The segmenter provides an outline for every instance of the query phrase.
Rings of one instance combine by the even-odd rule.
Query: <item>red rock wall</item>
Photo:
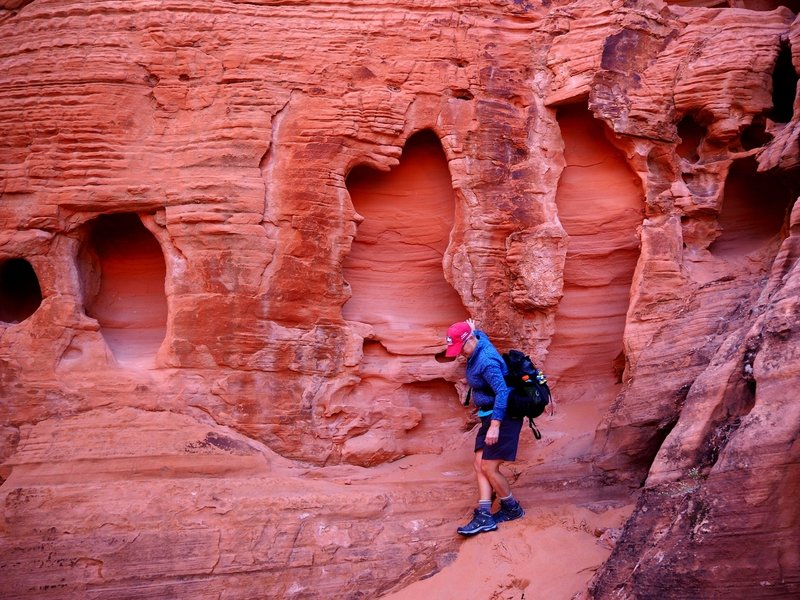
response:
[[[18,1],[0,2],[0,397],[1,596],[23,598],[136,597],[372,597],[444,567],[455,548],[451,517],[473,501],[469,472],[435,462],[462,448],[472,421],[459,402],[465,391],[459,364],[436,361],[448,322],[472,315],[502,349],[521,345],[546,367],[567,419],[585,405],[603,417],[577,433],[572,459],[587,503],[623,486],[643,489],[618,546],[585,593],[594,597],[795,597],[798,591],[797,454],[797,229],[800,33],[793,11],[776,3],[672,3],[475,1],[412,3]],[[534,495],[533,481],[522,477],[518,489]]]

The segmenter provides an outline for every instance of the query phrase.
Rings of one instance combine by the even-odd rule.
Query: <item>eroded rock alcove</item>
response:
[[[130,212],[99,216],[86,225],[84,240],[78,258],[86,314],[98,322],[102,336],[118,363],[151,363],[165,337],[167,317],[167,301],[165,293],[166,266],[163,253],[155,237],[146,229],[137,215]]]
[[[465,418],[452,385],[424,364],[431,361],[431,351],[420,340],[439,339],[450,324],[469,315],[455,290],[445,277],[443,261],[455,222],[456,200],[446,157],[437,136],[428,129],[412,135],[405,144],[397,166],[386,173],[367,166],[356,166],[347,176],[346,185],[359,221],[356,235],[341,268],[351,295],[341,310],[345,319],[369,327],[358,371],[358,382],[339,391],[329,404],[324,415],[338,425],[342,460],[367,466],[414,453],[440,453],[463,429]],[[442,435],[442,426],[447,424],[450,434]]]
[[[623,338],[633,276],[639,256],[638,227],[642,221],[644,212],[644,196],[640,181],[628,164],[623,153],[607,138],[610,134],[602,122],[597,121],[585,106],[575,105],[559,108],[557,118],[564,145],[565,166],[555,195],[559,219],[569,237],[565,263],[563,296],[556,312],[555,333],[549,349],[547,366],[566,384],[578,384],[589,397],[608,393],[608,387],[621,382],[624,359]]]
[[[791,183],[778,175],[758,172],[756,160],[751,159],[744,159],[733,162],[727,176],[723,192],[721,212],[718,219],[720,234],[708,248],[713,255],[732,261],[744,259],[753,253],[767,249],[777,239],[784,237],[789,224],[789,212],[795,200]]]
[[[404,338],[418,339],[420,330],[429,330],[438,337],[451,323],[466,318],[467,312],[459,296],[444,276],[443,261],[455,220],[455,195],[446,157],[438,139],[432,131],[426,130],[411,136],[405,144],[398,166],[386,173],[364,166],[357,166],[348,175],[346,183],[355,210],[361,218],[352,247],[343,264],[343,274],[350,287],[351,296],[341,312],[346,320],[366,323],[373,327],[375,339],[396,352],[416,354],[421,349],[405,342]]]

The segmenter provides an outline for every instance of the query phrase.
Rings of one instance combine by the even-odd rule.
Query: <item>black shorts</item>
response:
[[[501,422],[498,441],[492,445],[485,444],[485,437],[491,423],[491,415],[481,418],[481,426],[477,434],[475,444],[475,452],[483,450],[482,459],[493,460],[514,461],[516,457],[519,439],[523,423],[523,419],[514,419],[506,418]]]

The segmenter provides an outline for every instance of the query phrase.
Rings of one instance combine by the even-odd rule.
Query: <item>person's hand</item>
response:
[[[493,420],[486,434],[485,441],[487,445],[493,445],[498,441],[499,437],[500,426],[500,422]]]
[[[472,318],[468,318],[465,322],[470,326],[472,332],[474,332],[476,330],[476,326],[474,321]]]

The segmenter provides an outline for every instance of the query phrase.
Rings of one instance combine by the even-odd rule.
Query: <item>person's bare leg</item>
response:
[[[476,475],[479,492],[479,501],[492,501],[492,491],[493,487],[490,480],[484,473],[482,466],[483,461],[482,457],[483,451],[482,449],[475,452],[474,462],[473,465]]]
[[[493,488],[500,500],[500,509],[492,515],[496,523],[501,523],[515,520],[524,516],[525,512],[520,503],[513,498],[508,480],[499,470],[503,461],[499,460],[482,460],[482,468],[485,476],[490,482]]]
[[[475,454],[473,466],[475,471],[480,497],[478,508],[475,509],[473,519],[466,525],[457,529],[458,533],[465,536],[469,536],[486,531],[491,531],[497,529],[497,525],[491,513],[491,506],[492,486],[489,480],[485,475],[482,469],[482,450],[478,450]]]
[[[490,484],[490,494],[492,488],[500,499],[511,495],[510,485],[506,477],[500,471],[500,465],[504,462],[501,460],[491,460],[481,459],[480,468],[484,478]],[[491,499],[491,494],[487,497]]]

